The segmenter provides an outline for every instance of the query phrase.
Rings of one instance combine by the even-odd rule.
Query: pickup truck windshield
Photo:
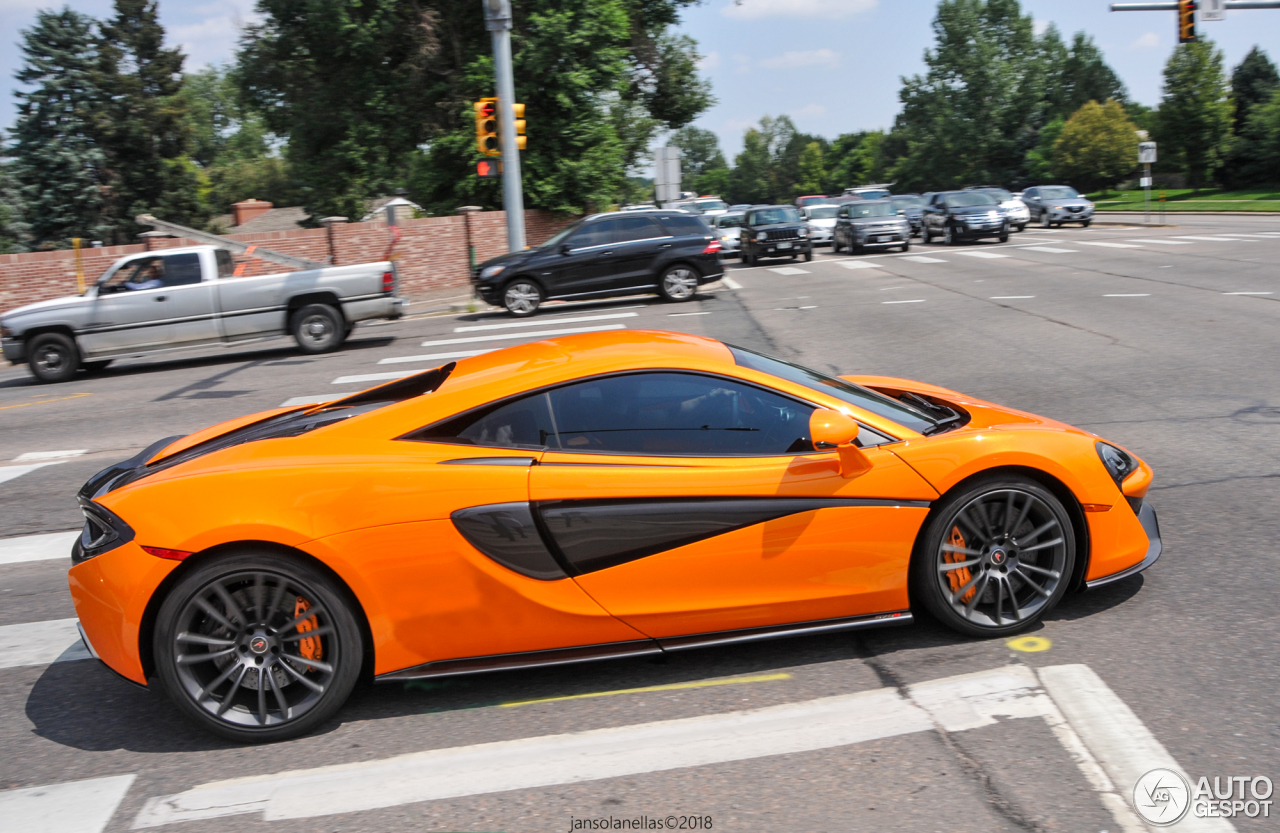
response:
[[[774,207],[752,211],[748,219],[748,224],[753,226],[800,222],[799,212],[796,208],[788,206],[776,206]]]

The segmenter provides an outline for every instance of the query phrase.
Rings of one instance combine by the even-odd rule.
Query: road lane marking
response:
[[[794,267],[772,267],[768,270],[777,274],[788,275],[795,275],[810,274],[809,270],[802,269]]]
[[[922,263],[944,263],[949,262],[945,260],[918,255],[909,255],[907,256],[900,257],[900,259],[913,262]]]
[[[847,269],[858,269],[881,268],[880,265],[863,261],[849,260],[840,260],[836,262],[838,265]]]
[[[43,452],[31,452],[20,454],[18,457],[14,458],[14,462],[25,463],[30,463],[54,460],[62,460],[66,458],[72,458],[84,455],[89,452],[83,448],[79,450],[47,451]]]
[[[1130,793],[1141,776],[1151,769],[1166,767],[1187,777],[1186,773],[1128,706],[1096,673],[1086,666],[1076,664],[1040,668],[1037,673],[1046,690],[1068,722],[1109,776],[1111,781],[1122,790]],[[1198,818],[1190,813],[1177,824],[1176,830],[1191,833],[1215,833],[1235,830],[1231,823],[1221,818]]]
[[[503,340],[524,339],[536,339],[549,336],[625,329],[627,325],[619,323],[572,328],[560,328],[534,332],[523,332],[428,341],[422,342],[420,346],[427,347]]]
[[[1229,233],[1220,233],[1229,238],[1245,238],[1268,239],[1275,239],[1269,236],[1257,234]]]
[[[1102,297],[1124,298],[1127,297],[1150,297],[1150,293],[1133,293],[1131,294],[1106,294]]]
[[[1049,253],[1078,253],[1078,250],[1063,249],[1043,246],[1027,246],[1021,248],[1025,251],[1033,251]]]
[[[405,371],[343,376],[339,377],[330,383],[336,385],[387,381],[402,378],[413,375],[422,371],[416,369]]]
[[[670,317],[699,316],[713,314],[709,311],[703,311],[701,312],[671,313],[667,315]]]
[[[962,251],[956,252],[956,254],[979,258],[991,259],[998,258],[1007,258],[1009,255],[993,252],[978,250],[972,251]]]
[[[49,394],[39,394],[35,395],[36,401],[18,404],[0,406],[0,410],[4,410],[28,407],[41,405],[85,397],[93,395],[92,393],[85,392],[48,398]]]
[[[327,766],[206,783],[180,793],[149,798],[133,821],[133,829],[251,814],[272,821],[358,812],[428,801],[569,784],[833,748],[931,730],[958,732],[1020,718],[1044,719],[1126,833],[1144,831],[1085,742],[1081,741],[1034,671],[1022,665],[1009,666],[912,685],[904,690],[885,688],[756,709],[412,753],[381,760]],[[1118,701],[1099,679],[1096,684]]]
[[[491,352],[499,348],[492,348],[478,350],[449,352],[386,358],[379,361],[379,365],[413,362],[463,358],[471,357]]]
[[[1270,291],[1241,291],[1237,292],[1226,292],[1221,294],[1228,295],[1246,295],[1250,296],[1261,295],[1269,295],[1274,294]]]
[[[293,397],[285,401],[278,406],[282,408],[303,405],[308,405],[317,404],[329,401],[334,398],[332,395],[316,395],[312,396],[299,396]]]
[[[723,284],[731,290],[738,290],[742,288],[742,285],[727,275],[725,275],[720,279]]]
[[[682,690],[786,680],[793,678],[790,673],[778,673],[725,679],[661,685],[581,694],[502,703],[500,707],[507,708],[529,705],[642,693]]]
[[[67,461],[63,460],[59,460],[15,466],[6,466],[0,467],[0,483],[6,482],[45,467],[59,464]]]
[[[1233,238],[1225,237],[1186,236],[1177,236],[1176,239],[1183,240],[1211,242],[1231,242]]]
[[[0,565],[37,561],[65,559],[70,560],[70,551],[75,539],[79,537],[81,531],[69,531],[0,539]]]
[[[481,325],[475,325],[455,327],[453,332],[457,333],[503,329],[542,326],[547,326],[548,322],[540,320]],[[558,317],[553,324],[584,322],[637,317],[639,313],[629,312],[573,317]]]
[[[913,299],[909,300],[900,300],[886,301],[880,302],[883,304],[899,304],[916,303],[920,303],[925,301],[925,299]]]
[[[1131,239],[1131,242],[1162,245],[1192,245],[1192,244],[1183,240],[1159,239]]]
[[[1003,300],[1026,299],[1030,299],[1036,296],[991,296],[990,299],[995,300]]]
[[[86,659],[91,658],[80,637],[76,627],[77,619],[73,618],[0,626],[0,668],[20,667]]]
[[[1143,246],[1134,244],[1113,242],[1095,241],[1073,241],[1079,244],[1103,247],[1116,248],[1143,248]]]
[[[8,829],[25,833],[99,833],[107,826],[137,776],[129,774],[4,791],[0,793],[0,815]]]

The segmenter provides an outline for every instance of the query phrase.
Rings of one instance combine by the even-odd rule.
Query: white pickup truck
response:
[[[399,318],[404,310],[393,261],[244,276],[238,276],[230,252],[211,246],[194,246],[129,255],[115,262],[84,294],[45,301],[13,309],[0,316],[0,342],[5,358],[14,364],[27,362],[34,376],[42,382],[62,382],[74,377],[78,369],[98,370],[115,358],[210,344],[224,344],[276,335],[292,335],[303,352],[316,353],[337,349],[359,320]]]

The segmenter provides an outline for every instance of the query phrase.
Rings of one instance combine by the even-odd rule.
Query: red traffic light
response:
[[[482,160],[477,163],[477,173],[480,178],[497,178],[501,173],[499,161]]]

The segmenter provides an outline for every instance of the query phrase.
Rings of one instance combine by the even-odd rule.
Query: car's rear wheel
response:
[[[659,294],[664,300],[672,302],[681,302],[691,300],[697,292],[698,275],[690,266],[678,264],[666,270],[660,280],[658,288]]]
[[[325,304],[310,304],[296,311],[291,318],[290,329],[296,342],[303,352],[313,354],[328,352],[337,348],[346,338],[346,326],[341,313],[332,306]]]
[[[37,336],[30,342],[28,364],[33,375],[38,381],[46,383],[56,383],[68,381],[74,377],[80,365],[80,354],[74,341],[70,336],[60,333],[45,333]]]
[[[931,519],[920,541],[912,563],[912,591],[934,616],[953,629],[972,636],[998,636],[1018,632],[1031,626],[1052,609],[1065,593],[1074,566],[1075,542],[1067,510],[1054,494],[1035,481],[1017,475],[981,480],[946,497],[931,511]]]
[[[330,717],[345,701],[359,678],[364,652],[352,604],[328,577],[310,565],[268,552],[247,552],[201,564],[177,583],[160,607],[154,634],[154,658],[162,686],[182,711],[212,733],[239,742],[271,742],[303,735]]]
[[[943,241],[944,245],[950,246],[954,246],[958,241],[954,231],[952,225],[948,223],[944,226]]]
[[[841,251],[841,245],[838,233],[833,235],[832,242],[832,254],[839,254]]]
[[[998,242],[1003,243],[1008,242],[1009,238],[1009,226],[1003,226],[1000,234],[998,237]]]
[[[514,317],[525,317],[531,315],[537,310],[543,299],[543,291],[539,285],[528,279],[516,278],[504,287],[502,299],[503,305]]]
[[[901,251],[904,253],[909,252],[910,248],[910,239],[905,239],[901,247]]]

